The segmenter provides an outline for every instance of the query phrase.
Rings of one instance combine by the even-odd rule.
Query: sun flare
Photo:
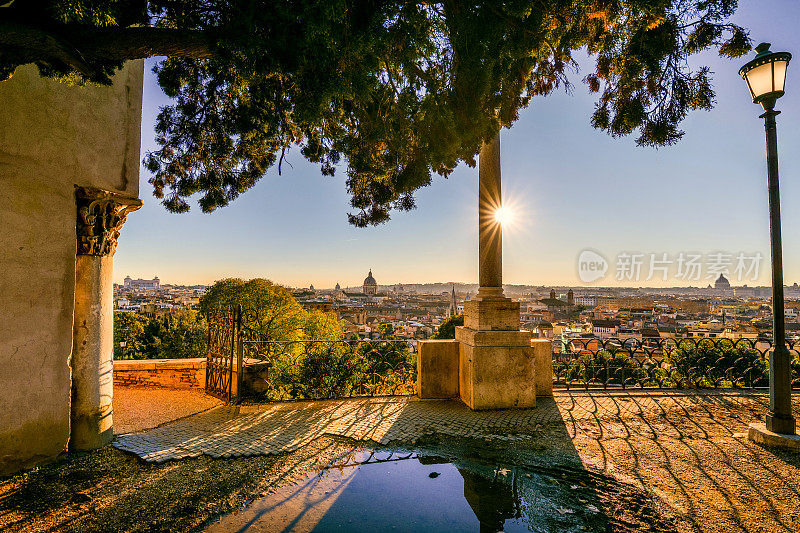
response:
[[[503,226],[507,226],[513,222],[513,213],[509,207],[502,207],[497,208],[495,212],[495,220]]]

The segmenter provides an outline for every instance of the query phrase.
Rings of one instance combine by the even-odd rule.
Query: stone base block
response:
[[[749,425],[748,437],[750,441],[769,447],[784,449],[797,452],[800,452],[800,435],[787,435],[775,433],[767,430],[765,423],[754,423]]]
[[[459,345],[457,340],[428,340],[419,342],[417,386],[417,393],[420,398],[427,399],[434,399],[455,398],[459,396]]]
[[[536,390],[536,396],[553,396],[553,366],[552,345],[551,341],[544,339],[531,339],[531,345],[534,355],[534,367]]]
[[[496,299],[472,300],[464,302],[464,327],[478,331],[519,331],[520,323],[520,303],[506,298],[498,298]]]
[[[536,406],[536,392],[534,350],[531,346],[530,331],[479,331],[466,327],[457,327],[456,338],[459,344],[459,391],[461,400],[473,410],[520,408],[531,408]]]

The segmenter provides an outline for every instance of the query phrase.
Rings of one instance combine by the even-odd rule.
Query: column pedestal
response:
[[[530,332],[519,329],[520,304],[505,298],[465,301],[465,326],[456,328],[456,338],[459,344],[459,391],[461,400],[473,410],[520,408],[536,407],[535,361]]]
[[[480,293],[477,299],[464,302],[464,327],[478,331],[519,331],[520,323],[520,303],[505,297],[481,298]]]

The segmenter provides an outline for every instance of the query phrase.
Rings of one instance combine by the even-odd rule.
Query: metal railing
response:
[[[234,397],[250,396],[260,400],[273,401],[344,398],[361,396],[410,395],[416,392],[417,366],[416,346],[406,340],[273,340],[249,328],[241,307],[221,311],[209,318],[206,390],[230,401]],[[769,386],[769,354],[772,348],[771,339],[683,338],[567,338],[553,340],[553,387],[570,389],[617,388],[763,388]],[[792,341],[786,344],[791,354],[792,388],[800,388],[800,341]]]
[[[256,335],[244,335],[242,345],[246,393],[263,400],[280,401],[303,399],[322,399],[388,395],[409,395],[415,393],[416,377],[416,353],[406,340],[309,340],[279,341],[258,339]]]
[[[561,388],[679,388],[760,388],[769,386],[769,353],[772,348],[771,340],[711,338],[647,338],[643,339],[597,338],[573,338],[554,343],[553,364],[554,387]],[[792,388],[800,388],[800,342],[786,344],[792,355]]]

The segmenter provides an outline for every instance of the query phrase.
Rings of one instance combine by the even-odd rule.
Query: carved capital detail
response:
[[[121,229],[129,213],[138,209],[142,206],[141,200],[94,188],[76,187],[77,217],[77,255],[114,255]]]

